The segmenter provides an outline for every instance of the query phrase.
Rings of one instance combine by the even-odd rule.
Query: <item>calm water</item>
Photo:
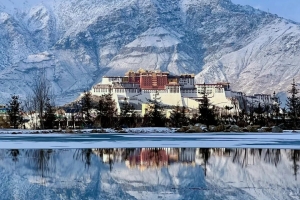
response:
[[[0,185],[1,199],[116,199],[246,199],[300,199],[300,176],[299,172],[300,158],[300,150],[287,149],[211,148],[120,148],[108,149],[95,148],[89,149],[0,149]]]

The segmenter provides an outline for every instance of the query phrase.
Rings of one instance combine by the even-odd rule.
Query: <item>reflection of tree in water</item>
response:
[[[76,149],[74,154],[73,157],[75,160],[79,160],[84,162],[85,166],[85,167],[89,168],[91,164],[91,159],[92,153],[93,155],[92,149]]]
[[[263,158],[264,162],[273,164],[277,167],[278,164],[281,160],[281,150],[279,149],[264,149],[266,150],[260,149],[234,149],[233,152],[233,162],[236,163],[240,164],[243,167],[247,167],[248,164],[249,166],[250,157],[248,156],[252,156],[252,164],[254,164],[254,160],[256,159],[261,160],[263,155]]]
[[[131,157],[130,156],[134,154],[135,150],[134,148],[127,148],[124,150],[123,159],[123,160],[127,160]]]
[[[103,151],[103,155],[108,155],[108,156],[107,160],[108,158],[108,162],[109,166],[111,172],[112,171],[114,163],[114,149],[104,149]]]
[[[291,150],[290,153],[290,159],[291,159],[293,163],[292,167],[294,176],[295,176],[295,180],[297,180],[297,176],[299,168],[299,163],[298,163],[300,160],[300,150]]]
[[[16,149],[10,149],[12,150],[7,150],[7,153],[9,157],[11,157],[13,162],[17,162],[19,160],[18,157],[20,154],[20,150]]]
[[[204,174],[206,177],[207,173],[207,167],[208,161],[211,155],[210,153],[210,149],[208,148],[201,148],[200,150],[200,154],[203,159]]]
[[[107,164],[108,162],[109,166],[111,172],[112,171],[115,160],[115,155],[116,151],[120,151],[123,152],[123,149],[119,148],[121,149],[111,149],[113,148],[106,149],[96,148],[98,149],[93,149],[93,153],[99,157],[101,158],[102,162]]]
[[[235,149],[233,155],[233,162],[236,163],[240,164],[242,167],[246,167],[248,164],[248,149]],[[253,151],[252,153],[254,153]]]
[[[278,164],[281,160],[281,150],[279,149],[266,149],[265,155],[264,157],[264,161],[268,163],[272,163],[273,164],[277,167]]]
[[[48,176],[51,170],[55,170],[55,165],[53,157],[53,150],[44,150],[36,149],[34,150],[27,150],[25,151],[25,155],[28,159],[29,163],[29,165],[36,169],[37,171],[41,176],[42,177]]]

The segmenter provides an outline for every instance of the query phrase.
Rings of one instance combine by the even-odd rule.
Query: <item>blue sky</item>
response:
[[[244,5],[249,5],[253,7],[257,8],[261,10],[268,11],[271,13],[277,14],[278,16],[293,20],[297,22],[300,22],[300,0],[230,0],[234,3]]]

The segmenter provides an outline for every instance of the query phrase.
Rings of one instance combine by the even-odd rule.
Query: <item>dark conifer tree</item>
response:
[[[105,94],[101,96],[97,106],[98,113],[97,118],[97,120],[99,120],[102,127],[110,127],[115,126],[115,123],[113,121],[113,119],[117,114],[116,102],[113,100],[112,95],[112,94]]]
[[[132,126],[132,125],[134,121],[136,116],[135,113],[134,107],[125,97],[124,102],[120,103],[120,125]]]
[[[254,107],[254,111],[258,116],[259,123],[262,127],[264,125],[263,114],[265,111],[264,107],[260,105],[262,104],[260,103],[256,106],[258,107]]]
[[[183,105],[183,107],[180,107],[178,104],[177,107],[176,105],[170,114],[170,124],[174,127],[180,127],[184,126],[188,124],[188,120],[186,114],[186,109]]]
[[[84,92],[83,96],[81,100],[82,106],[82,112],[85,113],[85,120],[87,120],[89,124],[91,121],[90,109],[94,108],[93,107],[92,102],[92,96],[91,92],[85,91]]]
[[[131,116],[131,115],[134,111],[134,106],[128,102],[126,98],[125,97],[124,102],[121,103],[121,106],[120,111],[121,109],[120,116],[123,117],[127,117]]]
[[[157,91],[154,95],[154,96],[153,100],[149,99],[148,98],[148,103],[149,107],[148,111],[146,114],[149,120],[150,125],[156,127],[163,127],[165,126],[165,122],[166,118],[164,113],[164,109],[160,101],[159,93]]]
[[[287,100],[287,104],[286,104],[289,111],[288,114],[292,121],[293,125],[293,129],[294,129],[298,126],[296,125],[298,116],[297,115],[299,108],[299,97],[297,96],[299,92],[299,91],[296,84],[294,79],[293,78],[292,88],[287,92],[291,94],[291,95]]]
[[[271,108],[272,112],[272,114],[275,118],[275,122],[277,126],[278,124],[280,112],[280,107],[281,103],[280,99],[276,96],[276,94],[274,90],[273,97],[273,103]]]
[[[204,83],[203,91],[200,93],[202,93],[202,97],[201,101],[199,105],[199,116],[198,120],[199,122],[205,124],[209,129],[209,125],[213,125],[216,124],[216,117],[214,111],[211,104],[209,103],[209,99],[208,99],[206,90],[206,86]]]
[[[183,126],[181,124],[181,109],[179,105],[177,105],[177,107],[176,105],[172,111],[171,110],[170,117],[170,123],[172,127],[179,127]]]
[[[15,95],[11,96],[11,99],[7,107],[8,108],[7,110],[9,117],[10,121],[10,125],[14,127],[16,129],[22,123],[23,119],[22,114],[21,101],[19,100],[19,96]]]
[[[52,129],[53,129],[56,118],[55,113],[55,108],[53,104],[52,106],[49,98],[48,98],[46,103],[45,106],[45,124],[44,122],[45,128]]]

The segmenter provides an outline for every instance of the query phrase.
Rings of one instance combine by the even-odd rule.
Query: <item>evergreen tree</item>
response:
[[[55,113],[55,107],[52,105],[51,104],[50,99],[48,98],[46,103],[45,106],[45,124],[44,122],[45,128],[52,129],[53,129],[56,118]]]
[[[185,125],[187,125],[187,120],[188,122],[186,115],[185,107],[181,107],[178,105],[174,107],[174,108],[170,114],[170,122],[173,127],[181,127]]]
[[[216,124],[216,122],[214,110],[209,102],[206,91],[206,86],[204,82],[204,86],[203,89],[201,93],[202,93],[202,97],[201,101],[199,105],[199,116],[198,120],[199,122],[205,124],[209,129],[209,125],[212,124]]]
[[[148,102],[149,108],[147,113],[146,113],[149,120],[149,122],[150,126],[159,127],[163,127],[165,126],[165,122],[166,118],[165,119],[164,109],[160,101],[160,99],[158,91],[155,92],[153,100],[149,99],[148,98]]]
[[[9,117],[10,121],[10,125],[11,125],[16,129],[22,123],[23,119],[22,115],[21,114],[22,111],[21,106],[21,101],[19,100],[19,96],[14,95],[10,97],[12,98],[11,99],[8,105],[7,104],[8,109],[7,110]]]
[[[134,106],[128,102],[126,98],[125,97],[124,102],[120,103],[120,116],[123,117],[130,117],[134,111]]]
[[[263,115],[262,115],[265,111],[265,110],[261,105],[261,103],[259,103],[257,107],[254,107],[254,111],[257,115],[258,114],[259,123],[262,127],[264,124],[263,119]]]
[[[189,120],[187,114],[187,109],[184,105],[182,108],[181,106],[181,122],[182,126],[187,126],[189,124]]]
[[[97,119],[99,120],[102,127],[110,127],[114,126],[113,119],[116,115],[117,114],[116,103],[113,99],[112,96],[112,94],[105,94],[101,96],[97,107],[98,112]]]
[[[226,111],[225,121],[226,123],[228,118],[228,123],[230,123],[231,115],[230,113],[233,108],[233,106],[229,106],[227,105],[224,107]]]
[[[293,123],[293,127],[294,129],[298,126],[296,124],[297,122],[297,115],[299,107],[299,97],[297,95],[299,92],[296,86],[295,80],[293,78],[292,88],[287,92],[291,94],[291,95],[287,100],[287,104],[286,104],[289,111],[288,114],[291,119]]]
[[[82,108],[82,112],[86,114],[85,117],[85,118],[89,123],[91,120],[90,109],[92,109],[93,108],[92,103],[92,96],[91,92],[85,91],[84,92],[82,99],[81,97]]]
[[[175,106],[174,109],[171,111],[170,116],[170,123],[172,126],[173,127],[181,127],[182,125],[180,124],[181,120],[181,110],[179,105],[177,104],[176,108]]]
[[[249,107],[249,119],[252,124],[254,123],[254,111],[255,105],[253,101],[254,97],[252,95],[251,99],[252,100],[248,102],[249,104],[248,109]]]
[[[135,113],[134,106],[128,102],[127,97],[126,99],[125,97],[124,102],[120,103],[120,125],[125,125],[130,126],[134,123],[136,115]]]
[[[276,125],[278,125],[278,123],[280,112],[280,108],[281,102],[279,98],[277,96],[276,98],[276,94],[274,90],[273,97],[273,104],[271,108],[272,111],[272,115],[275,116],[276,121]]]

